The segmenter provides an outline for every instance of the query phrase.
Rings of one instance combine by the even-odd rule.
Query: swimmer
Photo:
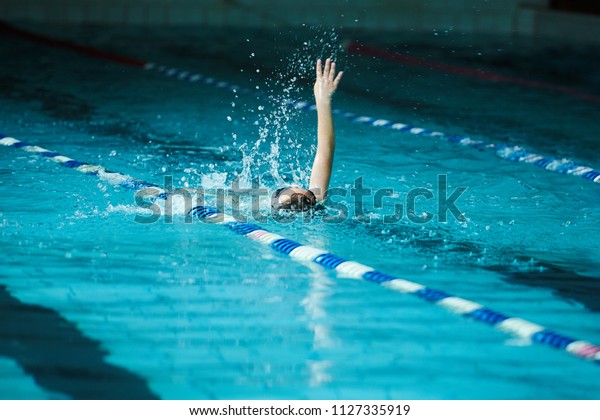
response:
[[[286,209],[298,211],[306,211],[325,199],[331,176],[335,145],[335,137],[331,105],[332,97],[343,75],[342,70],[336,74],[336,64],[328,57],[323,65],[320,59],[316,62],[316,80],[314,86],[314,94],[318,117],[317,138],[317,149],[312,168],[309,189],[305,189],[295,184],[278,189],[273,196],[273,207],[277,209]]]

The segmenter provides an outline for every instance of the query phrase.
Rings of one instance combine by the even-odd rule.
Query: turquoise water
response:
[[[0,398],[325,398],[466,399],[477,398],[568,399],[599,398],[598,366],[553,349],[512,338],[483,324],[457,316],[424,301],[365,282],[343,278],[319,266],[297,262],[219,226],[185,222],[180,210],[171,223],[137,224],[133,193],[19,150],[2,147],[0,172],[2,268],[0,274]],[[305,183],[316,126],[315,114],[280,107],[282,98],[310,100],[311,59],[332,50],[347,72],[334,102],[341,109],[495,142],[518,144],[534,151],[573,158],[599,168],[598,104],[561,94],[475,80],[343,53],[338,47],[348,36],[427,58],[577,87],[598,94],[598,73],[582,64],[596,51],[561,50],[560,60],[555,48],[505,39],[469,39],[463,36],[350,34],[312,28],[301,31],[201,31],[194,29],[138,31],[131,29],[36,27],[38,31],[131,56],[202,73],[273,95],[273,99],[176,81],[162,76],[13,38],[0,44],[1,133],[161,185],[169,175],[177,186],[213,188],[229,186],[236,176],[261,176],[261,185],[272,190],[289,179]],[[394,188],[400,201],[411,188],[434,188],[438,174],[448,175],[449,191],[464,185],[468,191],[456,202],[468,221],[384,224],[383,216],[391,212],[393,200],[361,217],[331,225],[320,212],[304,222],[281,223],[271,219],[260,224],[273,232],[402,277],[540,324],[576,338],[600,342],[599,185],[497,158],[494,154],[391,130],[377,129],[336,118],[337,150],[332,186],[349,188],[359,176],[369,189]],[[417,203],[420,210],[434,211],[424,200]],[[353,214],[353,197],[342,200]]]

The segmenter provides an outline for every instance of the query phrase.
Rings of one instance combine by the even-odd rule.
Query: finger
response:
[[[316,65],[316,74],[317,78],[321,78],[322,76],[322,63],[321,59],[318,59]]]
[[[329,58],[327,58],[325,63],[323,75],[324,76],[328,78],[329,76],[331,65],[331,59]]]
[[[331,64],[331,68],[329,76],[329,80],[332,81],[334,80],[335,74],[335,70],[336,66],[335,62],[332,62]]]
[[[336,88],[343,75],[343,71],[340,71],[333,82],[333,83]]]

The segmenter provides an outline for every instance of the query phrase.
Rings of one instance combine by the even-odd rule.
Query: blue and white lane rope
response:
[[[218,224],[223,224],[236,233],[266,245],[279,252],[298,260],[310,261],[350,277],[369,281],[398,292],[412,294],[425,300],[443,307],[455,313],[493,326],[506,333],[565,351],[578,357],[600,363],[600,347],[586,341],[574,339],[523,319],[505,315],[472,301],[451,295],[443,291],[429,288],[424,285],[386,274],[363,264],[336,256],[325,250],[302,244],[265,230],[259,226],[247,223],[238,222],[231,216],[220,213],[215,208],[204,206],[196,206],[188,213],[203,221]],[[110,171],[101,166],[88,164],[35,145],[23,142],[0,134],[0,145],[11,147],[43,156],[55,162],[83,173],[94,175],[101,179],[124,188],[136,190],[156,187],[159,199],[165,199],[168,193],[156,185],[118,172]]]
[[[298,260],[313,262],[349,277],[370,281],[395,291],[412,294],[420,298],[443,307],[457,314],[491,325],[504,332],[561,350],[579,357],[600,363],[600,347],[585,341],[574,339],[523,319],[509,316],[485,307],[479,303],[451,295],[441,290],[432,289],[427,286],[384,273],[355,261],[347,260],[330,253],[325,250],[302,244],[268,231],[256,225],[234,221],[233,217],[220,213],[216,209],[206,206],[196,206],[188,213],[203,221],[223,224],[236,233],[268,246],[281,253]]]
[[[596,183],[600,183],[600,170],[581,164],[569,159],[557,157],[546,156],[527,151],[524,147],[505,144],[495,144],[473,139],[467,136],[457,135],[449,135],[439,131],[433,131],[404,123],[347,112],[340,109],[333,109],[333,113],[353,122],[379,128],[385,128],[431,138],[441,138],[453,143],[480,149],[488,149],[494,151],[497,157],[511,161],[531,164],[552,172],[577,176]],[[260,96],[265,96],[261,92],[246,88],[197,73],[177,69],[151,63],[147,63],[142,67],[147,70],[154,70],[163,75],[184,81],[195,83],[199,82],[219,88],[230,90],[236,93],[254,93]],[[287,100],[285,104],[290,107],[300,110],[316,111],[316,105],[305,101]]]
[[[137,179],[125,174],[108,170],[102,166],[89,164],[60,154],[50,150],[34,145],[0,134],[0,145],[12,147],[31,153],[40,155],[63,166],[74,169],[83,173],[96,176],[102,180],[119,187],[130,190],[138,190],[146,188],[151,188],[155,189],[155,194],[161,198],[165,198],[166,191],[157,185],[141,180]]]

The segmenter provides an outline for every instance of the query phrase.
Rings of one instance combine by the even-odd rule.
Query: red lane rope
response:
[[[505,82],[517,84],[533,88],[557,91],[591,101],[600,101],[600,97],[571,87],[504,75],[496,73],[459,66],[447,64],[416,57],[410,55],[386,51],[375,47],[363,45],[358,43],[349,43],[346,48],[348,53],[370,56],[404,63],[415,66],[424,67],[441,71],[452,74],[456,74],[488,81],[497,82]]]
[[[437,62],[404,54],[390,52],[374,47],[351,42],[346,48],[349,53],[371,56],[416,66],[425,67],[450,73],[495,82],[505,82],[517,84],[533,88],[557,91],[591,101],[600,101],[600,97],[570,87],[510,76],[464,67]],[[70,41],[45,36],[10,25],[4,22],[0,22],[0,30],[11,35],[46,44],[53,47],[73,50],[89,56],[139,68],[146,66],[147,62],[134,58],[120,55],[75,43]]]
[[[64,40],[49,37],[28,31],[23,29],[17,28],[4,22],[0,22],[0,30],[6,33],[19,37],[46,44],[58,48],[62,48],[72,50],[97,58],[115,62],[126,65],[136,67],[143,67],[147,63],[141,60],[112,53]]]

